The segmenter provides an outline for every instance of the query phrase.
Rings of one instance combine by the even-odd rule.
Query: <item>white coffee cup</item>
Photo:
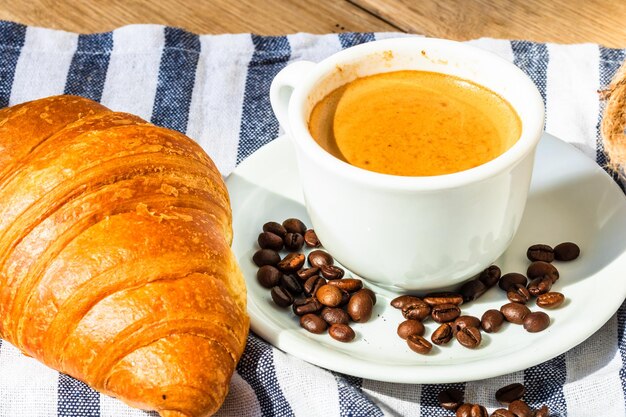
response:
[[[360,277],[380,286],[401,291],[434,289],[452,286],[473,277],[494,262],[506,249],[514,237],[524,211],[532,172],[535,151],[543,130],[544,110],[542,99],[534,83],[513,64],[491,53],[459,42],[428,38],[402,38],[371,42],[343,50],[318,63],[296,62],[283,69],[275,78],[271,86],[270,95],[273,110],[294,144],[306,208],[314,228],[324,247],[342,264]],[[521,119],[522,131],[519,140],[508,150],[496,158],[475,168],[446,175],[422,177],[407,177],[382,174],[355,167],[331,155],[313,139],[307,127],[309,116],[315,104],[334,89],[359,77],[399,70],[421,70],[449,74],[473,81],[497,93],[510,103]]]

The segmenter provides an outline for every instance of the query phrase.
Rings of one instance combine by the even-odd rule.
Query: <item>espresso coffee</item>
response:
[[[420,71],[396,71],[359,78],[334,90],[315,105],[310,116],[308,125],[311,135],[326,151],[352,165],[368,170],[386,174],[405,176],[428,176],[448,174],[469,169],[490,161],[509,149],[521,136],[521,120],[508,102],[496,93],[471,81],[440,73]]]

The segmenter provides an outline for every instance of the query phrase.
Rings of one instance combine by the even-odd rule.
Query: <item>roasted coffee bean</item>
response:
[[[280,223],[274,222],[268,222],[263,225],[262,230],[265,232],[269,232],[274,234],[277,235],[282,238],[286,235],[287,231],[286,230]]]
[[[321,312],[321,317],[329,324],[348,324],[350,320],[349,316],[343,309],[339,308],[324,307]]]
[[[345,271],[341,268],[333,265],[322,265],[320,268],[320,272],[323,277],[329,280],[333,280],[340,279],[344,276]]]
[[[431,307],[420,299],[416,298],[416,300],[410,304],[406,304],[402,310],[402,314],[405,319],[410,319],[417,320],[421,321],[428,317],[431,311]]]
[[[292,309],[295,315],[300,316],[311,313],[316,313],[320,311],[324,306],[314,297],[299,297],[295,299],[292,307]]]
[[[484,406],[477,404],[473,404],[470,413],[470,417],[489,417],[489,415],[487,410]]]
[[[439,323],[449,322],[453,321],[460,316],[461,312],[460,308],[456,305],[452,304],[442,304],[440,305],[435,305],[431,310],[431,316],[433,320]]]
[[[367,288],[362,288],[364,289],[360,290],[368,294],[372,300],[373,305],[376,305],[377,299],[376,295],[371,289]]]
[[[488,288],[493,287],[498,282],[501,277],[501,270],[497,265],[492,265],[482,271],[478,279]]]
[[[422,336],[415,334],[408,336],[407,340],[407,344],[410,349],[417,353],[422,354],[428,354],[432,348],[432,344],[426,339]]]
[[[552,283],[556,282],[559,278],[559,273],[555,266],[549,263],[540,261],[537,261],[530,264],[527,271],[527,275],[530,280],[544,276],[548,276],[552,281]]]
[[[332,324],[329,329],[329,335],[334,339],[338,341],[346,343],[352,341],[355,337],[355,333],[353,329],[349,325],[345,324]]]
[[[456,332],[456,338],[461,345],[468,348],[472,349],[477,348],[480,344],[482,340],[482,336],[480,330],[475,327],[466,327],[461,329]]]
[[[367,322],[370,318],[372,314],[373,308],[373,303],[370,295],[362,290],[359,290],[350,297],[347,306],[347,312],[353,321],[360,323]]]
[[[288,233],[297,233],[303,236],[307,229],[306,225],[300,220],[295,218],[290,218],[285,220],[282,224]]]
[[[467,403],[463,403],[465,404],[461,404],[457,409],[455,413],[456,417],[472,417],[471,414],[473,404]]]
[[[269,265],[265,265],[258,269],[256,276],[259,283],[264,287],[270,289],[278,284],[283,274],[279,270],[273,266]]]
[[[319,288],[327,283],[325,279],[321,277],[317,276],[313,276],[306,280],[303,286],[303,288],[305,293],[312,296],[316,295],[317,291]]]
[[[536,301],[537,306],[547,309],[552,309],[557,308],[563,304],[565,297],[562,293],[556,292],[548,292],[543,294],[539,295]]]
[[[336,286],[345,291],[352,292],[357,291],[361,289],[363,285],[361,279],[350,278],[341,279],[329,280],[327,284]]]
[[[304,240],[306,244],[307,247],[319,247],[321,244],[314,230],[312,229],[308,229],[304,234]]]
[[[284,308],[289,306],[293,303],[294,299],[290,292],[287,290],[278,286],[272,288],[270,293],[272,298],[276,305]]]
[[[460,407],[463,402],[464,397],[464,393],[460,390],[453,388],[448,388],[450,389],[445,389],[439,392],[438,397],[438,402],[441,407],[447,410],[454,411]]]
[[[523,324],[525,330],[532,333],[539,332],[545,330],[549,326],[550,322],[550,317],[544,312],[538,311],[529,313],[524,319]]]
[[[531,295],[529,291],[525,286],[518,284],[514,284],[507,293],[507,298],[512,302],[518,303],[525,304],[529,301]]]
[[[413,334],[417,334],[423,336],[425,331],[425,327],[420,321],[414,320],[406,320],[399,324],[397,329],[397,333],[399,337],[406,340],[409,335]]]
[[[283,239],[279,236],[273,233],[269,232],[264,232],[259,235],[257,241],[260,247],[264,249],[281,250],[283,247]]]
[[[511,411],[516,417],[533,417],[534,414],[531,408],[522,400],[516,400],[510,403],[507,410]]]
[[[550,411],[549,413],[549,409],[547,405],[544,405],[535,411],[534,417],[549,417]]]
[[[288,232],[285,236],[283,240],[285,249],[289,251],[298,251],[303,247],[304,243],[304,239],[302,235],[298,233],[292,233]]]
[[[290,253],[283,259],[277,264],[277,268],[284,273],[289,273],[294,272],[300,269],[304,265],[305,259],[304,254],[300,253]]]
[[[570,261],[576,259],[580,254],[580,248],[575,243],[571,242],[565,242],[561,243],[554,248],[555,259],[559,261]]]
[[[265,265],[270,265],[275,266],[281,261],[280,256],[276,251],[269,249],[260,249],[254,253],[253,257],[253,261],[257,266],[261,267]]]
[[[452,325],[455,333],[459,330],[465,327],[473,327],[480,328],[481,322],[478,318],[473,316],[467,315],[462,315],[455,320]]]
[[[316,267],[320,268],[323,265],[334,265],[334,260],[331,255],[327,252],[318,249],[313,251],[309,253],[308,258],[308,262],[311,267]]]
[[[315,295],[320,302],[325,306],[334,307],[338,306],[342,300],[342,293],[340,289],[336,287],[327,284],[320,287],[317,291]]]
[[[527,278],[523,274],[512,272],[514,273],[508,273],[502,276],[498,284],[501,289],[507,292],[516,284],[526,286],[527,282]]]
[[[318,275],[319,269],[314,267],[312,268],[304,268],[297,271],[296,274],[302,281],[306,281],[310,277]]]
[[[528,284],[528,291],[531,295],[536,297],[543,294],[549,292],[552,286],[553,282],[551,278],[547,276],[535,278]]]
[[[340,305],[339,303],[340,308],[342,306],[346,306],[351,298],[351,294],[346,291],[340,289],[342,295],[342,299]]]
[[[294,296],[302,293],[303,291],[302,285],[296,277],[292,275],[283,274],[280,280],[280,286],[288,290]]]
[[[475,278],[475,280],[470,281],[463,284],[459,291],[463,297],[465,302],[469,302],[475,300],[484,294],[488,290],[487,286],[479,280]]]
[[[504,321],[504,315],[498,310],[490,309],[483,314],[481,318],[481,327],[485,332],[489,333],[493,333],[498,332],[502,325]]]
[[[314,314],[304,314],[300,319],[300,324],[303,328],[312,333],[316,334],[320,334],[325,332],[327,328],[327,323],[320,317]]]
[[[391,300],[390,305],[398,309],[402,309],[406,306],[424,301],[417,297],[408,295],[402,295]]]
[[[435,344],[439,345],[446,344],[451,341],[454,332],[451,323],[442,323],[438,328],[434,330],[431,336],[431,341]]]
[[[496,391],[495,396],[496,400],[502,404],[507,405],[513,402],[513,401],[521,399],[525,393],[525,386],[520,383],[512,383],[512,384],[505,386],[501,388]]]
[[[522,304],[516,303],[509,303],[501,306],[500,311],[508,322],[516,324],[522,324],[527,315],[531,313],[527,306]]]
[[[430,305],[431,307],[436,305],[443,304],[448,304],[461,305],[463,302],[463,298],[461,294],[453,292],[438,292],[434,293],[430,293],[423,297],[423,301]]]
[[[502,408],[494,411],[491,415],[491,417],[516,417],[513,413],[506,409],[502,409]]]
[[[527,258],[531,261],[541,261],[551,263],[555,258],[554,249],[551,246],[543,244],[536,244],[531,246],[527,250]]]

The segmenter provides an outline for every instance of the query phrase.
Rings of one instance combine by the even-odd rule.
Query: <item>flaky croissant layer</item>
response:
[[[133,115],[114,112],[93,101],[75,96],[54,96],[0,110],[0,336],[33,357],[135,407],[157,411],[164,417],[203,417],[215,413],[227,394],[230,378],[243,351],[248,330],[245,283],[230,248],[232,239],[231,212],[226,188],[213,162],[195,142],[178,132],[155,126]]]

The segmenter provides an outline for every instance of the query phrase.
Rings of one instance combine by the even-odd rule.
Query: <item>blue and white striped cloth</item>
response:
[[[289,62],[303,59],[317,61],[343,48],[371,40],[406,35],[390,33],[349,33],[322,35],[299,34],[266,38],[248,34],[199,36],[179,29],[154,25],[126,26],[108,33],[79,35],[0,21],[0,107],[59,93],[77,94],[98,100],[112,109],[134,113],[154,123],[184,132],[199,142],[212,157],[223,174],[228,175],[244,158],[279,135],[279,127],[269,105],[268,90],[273,76]],[[283,353],[252,334],[219,416],[444,416],[453,414],[438,407],[436,396],[444,385],[407,385],[377,382],[329,372]],[[491,412],[497,407],[492,397],[496,389],[512,382],[523,382],[527,388],[526,399],[533,405],[548,404],[554,416],[585,416],[626,417],[626,305],[589,340],[552,360],[523,371],[483,381],[453,384],[464,391],[468,401],[486,404]],[[604,167],[606,162],[598,132],[602,105],[596,91],[606,85],[626,56],[626,50],[610,49],[593,44],[561,45],[489,39],[479,39],[469,43],[492,51],[522,67],[538,85],[547,107],[546,131],[571,143]],[[6,342],[0,344],[0,417],[42,416],[123,417],[154,415],[130,408],[24,356]]]

